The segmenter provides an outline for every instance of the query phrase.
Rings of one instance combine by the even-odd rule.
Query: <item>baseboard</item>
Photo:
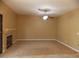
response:
[[[79,50],[75,48],[74,48],[67,44],[58,40],[55,40],[58,42],[62,44],[75,51],[79,53]]]
[[[19,41],[20,40],[21,41],[26,40],[30,40],[28,41],[33,40],[57,40],[55,39],[16,39]]]

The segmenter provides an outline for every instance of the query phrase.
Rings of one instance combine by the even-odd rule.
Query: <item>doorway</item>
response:
[[[2,15],[0,15],[0,53],[2,53]]]

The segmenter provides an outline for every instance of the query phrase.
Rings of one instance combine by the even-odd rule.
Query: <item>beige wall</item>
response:
[[[17,39],[55,39],[56,37],[56,20],[54,19],[50,19],[46,21],[42,20],[42,18],[38,16],[33,16],[21,15],[17,15]]]
[[[74,48],[79,49],[79,9],[77,9],[72,11],[68,13],[67,13],[64,15],[60,17],[59,18],[57,21],[57,39],[73,47]]]
[[[15,18],[15,13],[7,6],[2,2],[0,0],[0,14],[4,15],[3,16],[3,51],[5,51],[6,47],[6,38],[8,33],[9,33],[13,34],[13,38],[15,39],[15,31],[16,27],[15,29],[16,21],[15,20],[16,16]],[[14,41],[16,40],[12,40]]]

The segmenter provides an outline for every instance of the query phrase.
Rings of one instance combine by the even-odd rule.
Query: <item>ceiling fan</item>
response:
[[[48,14],[47,13],[51,11],[52,11],[52,10],[48,8],[43,8],[45,9],[38,9],[39,11],[44,12],[44,15],[42,16],[43,20],[48,20],[48,18],[56,18],[54,17],[48,16]]]

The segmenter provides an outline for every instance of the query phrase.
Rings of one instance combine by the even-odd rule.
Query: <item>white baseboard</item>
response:
[[[29,40],[29,41],[32,40],[38,40],[36,41],[41,40],[57,40],[55,39],[17,39],[17,41]]]
[[[79,53],[79,50],[75,48],[74,48],[67,44],[58,40],[55,40],[58,42],[62,44],[75,51]]]

